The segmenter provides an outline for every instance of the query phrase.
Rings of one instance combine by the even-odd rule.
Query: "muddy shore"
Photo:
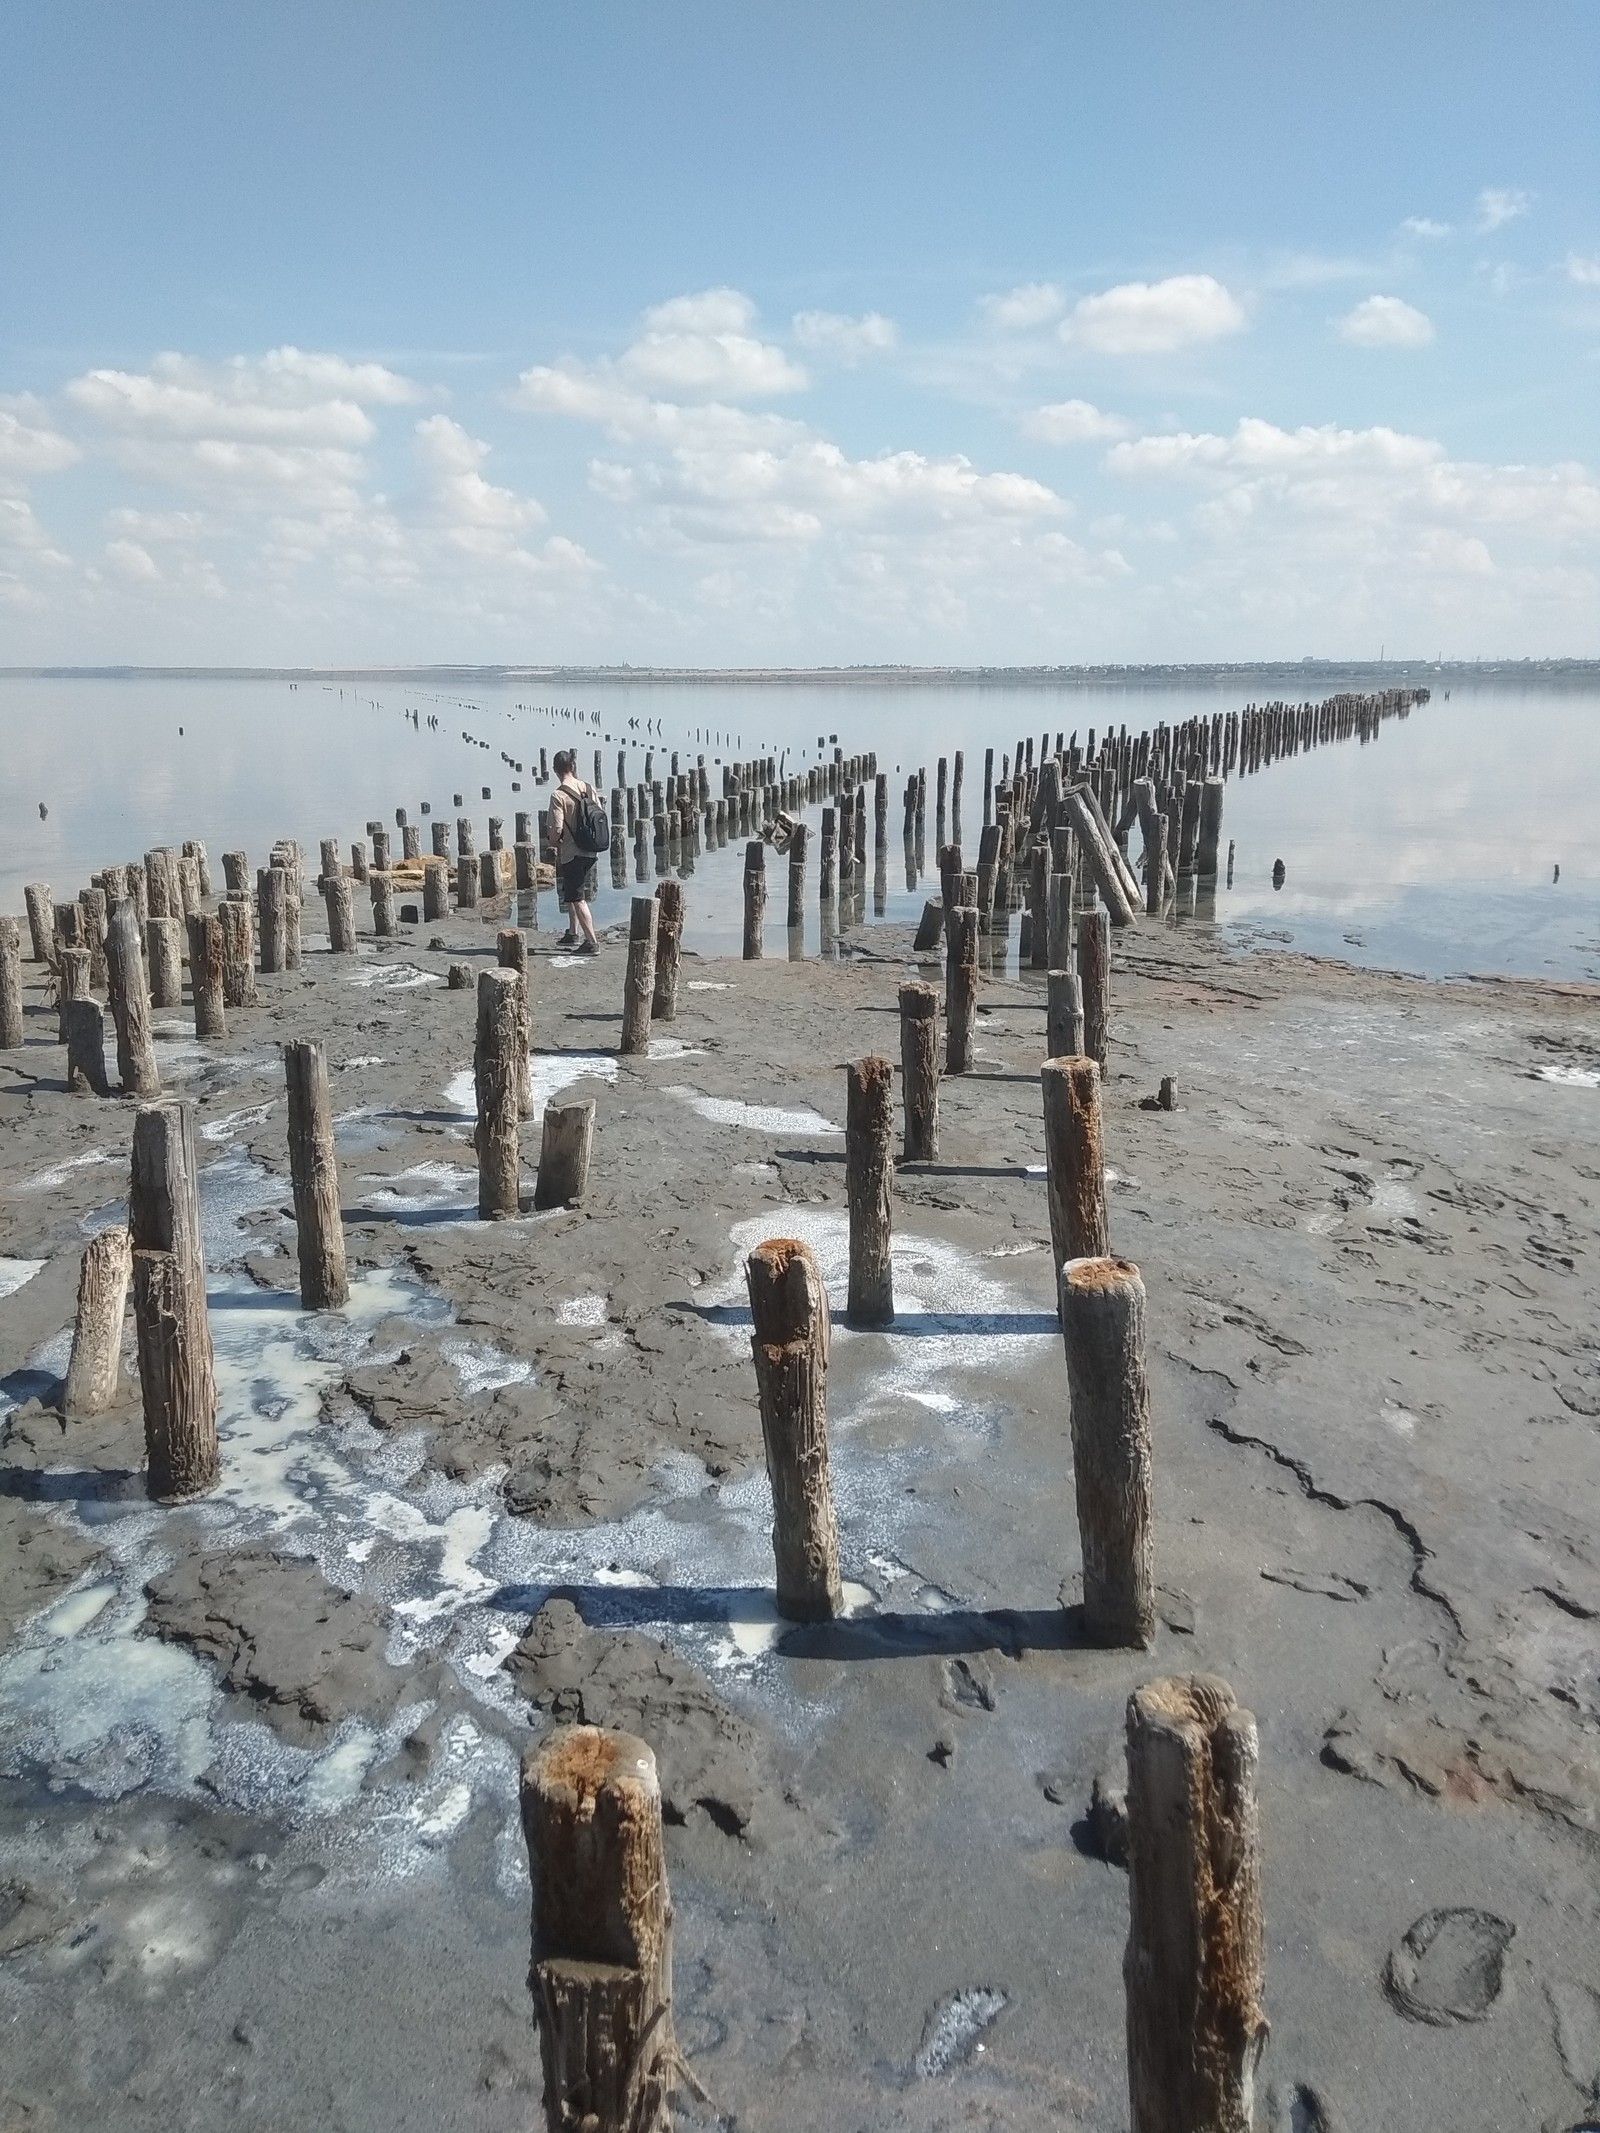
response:
[[[196,1044],[186,1015],[157,1018],[163,1078],[197,1105],[225,1473],[216,1496],[173,1511],[147,1503],[136,1384],[112,1414],[68,1427],[56,1413],[84,1236],[122,1216],[132,1107],[68,1095],[41,984],[30,991],[27,1044],[0,1063],[0,2126],[525,2129],[539,2109],[515,1758],[552,1719],[624,1724],[656,1744],[668,1807],[681,2041],[716,2110],[682,2102],[682,2123],[780,2129],[1125,2126],[1121,1965],[1127,1889],[1092,1801],[1119,1784],[1121,1710],[1134,1683],[1171,1670],[1221,1672],[1260,1723],[1267,1929],[1266,2125],[1565,2132],[1600,2098],[1599,1699],[1600,1485],[1600,998],[1579,988],[1430,984],[1287,957],[1228,958],[1206,932],[1147,926],[1118,941],[1106,1126],[1114,1248],[1139,1263],[1149,1292],[1162,1626],[1151,1654],[1092,1652],[1073,1640],[1078,1545],[1041,1166],[1042,981],[984,982],[975,1074],[943,1084],[940,1161],[898,1175],[895,1331],[836,1335],[830,1398],[848,1618],[823,1628],[778,1627],[741,1260],[763,1235],[806,1237],[843,1302],[843,1062],[899,1046],[895,986],[911,969],[909,933],[877,925],[834,962],[686,962],[678,1019],[643,1062],[617,1060],[623,951],[586,964],[534,942],[534,1086],[597,1097],[591,1189],[582,1208],[480,1225],[470,1140],[472,993],[445,989],[449,962],[494,956],[493,926],[465,917],[272,978],[222,1043]],[[299,1036],[328,1044],[354,1289],[344,1314],[299,1313],[279,1044]],[[1404,1937],[1438,1910],[1454,1914],[1419,1958]],[[1140,1107],[1171,1073],[1179,1109]]]

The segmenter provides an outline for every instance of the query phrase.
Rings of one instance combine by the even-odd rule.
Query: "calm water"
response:
[[[662,776],[676,747],[687,765],[787,751],[792,769],[830,753],[834,734],[847,754],[874,747],[891,780],[890,844],[879,905],[869,867],[865,917],[902,918],[920,909],[927,881],[909,883],[900,828],[903,777],[920,763],[929,769],[928,862],[933,861],[933,766],[938,755],[966,751],[964,839],[974,852],[981,815],[983,749],[1010,751],[1019,737],[1124,723],[1136,728],[1241,706],[1239,690],[575,686],[499,685],[460,690],[308,681],[0,679],[0,908],[21,912],[23,883],[44,878],[62,896],[102,865],[198,834],[212,853],[242,846],[256,863],[276,836],[296,835],[314,856],[320,837],[361,838],[369,816],[392,822],[397,805],[454,818],[457,790],[480,827],[545,797],[526,772],[518,795],[501,751],[536,769],[538,749],[576,743],[585,774],[600,746],[609,786],[624,744],[630,781],[642,778],[647,745]],[[1266,942],[1434,976],[1469,972],[1600,978],[1600,855],[1593,829],[1600,774],[1600,690],[1452,686],[1451,693],[1384,727],[1377,743],[1331,745],[1228,785],[1223,835],[1237,846],[1233,888],[1218,888],[1217,923],[1242,948]],[[687,945],[716,953],[738,945],[740,849],[701,855],[688,886]],[[783,865],[769,862],[769,953],[783,953]],[[631,846],[626,888],[613,889],[602,861],[601,921],[621,917],[635,888]],[[807,907],[806,952],[819,948],[814,861]],[[1288,878],[1275,893],[1270,875],[1280,857]]]

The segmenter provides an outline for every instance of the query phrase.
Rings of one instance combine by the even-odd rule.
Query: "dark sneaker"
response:
[[[591,957],[598,956],[601,952],[598,940],[586,940],[577,948],[576,953],[581,956]]]
[[[578,945],[580,937],[576,932],[569,931],[557,938],[555,945],[564,948],[571,948]]]

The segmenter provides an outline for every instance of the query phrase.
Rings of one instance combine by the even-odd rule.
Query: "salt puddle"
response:
[[[532,1104],[531,1123],[539,1123],[549,1101],[562,1090],[585,1078],[615,1084],[619,1067],[615,1055],[596,1051],[554,1054],[530,1053],[530,1073]],[[444,1098],[454,1109],[468,1116],[476,1116],[476,1097],[473,1071],[469,1066],[454,1075],[444,1088]]]
[[[753,1131],[794,1136],[817,1137],[839,1134],[844,1131],[810,1108],[791,1110],[747,1103],[741,1100],[707,1096],[687,1087],[675,1086],[665,1092],[686,1104],[702,1118],[713,1124],[736,1126]]]

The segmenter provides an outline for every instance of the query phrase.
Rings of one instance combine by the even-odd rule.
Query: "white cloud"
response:
[[[145,374],[98,368],[68,382],[64,395],[71,406],[114,433],[130,436],[353,447],[368,443],[375,430],[366,406],[400,404],[421,397],[417,386],[378,364],[355,364],[338,357],[284,347],[258,359],[236,358],[224,364],[207,364],[173,353],[158,354]]]
[[[1066,296],[1060,286],[1050,282],[1033,282],[1020,285],[1003,294],[988,295],[981,299],[981,308],[988,324],[999,331],[1023,331],[1049,322],[1059,317],[1065,308]]]
[[[1209,274],[1174,275],[1158,283],[1131,282],[1079,300],[1059,331],[1068,344],[1104,354],[1162,354],[1224,338],[1245,328],[1247,316],[1237,299]]]
[[[1123,417],[1102,411],[1083,399],[1069,400],[1039,407],[1026,417],[1022,426],[1026,434],[1045,442],[1059,444],[1120,439],[1129,436],[1133,426]]]
[[[36,402],[24,396],[0,400],[0,475],[21,475],[54,472],[74,463],[80,456],[78,447],[48,424]]]
[[[1533,195],[1525,190],[1510,188],[1485,188],[1478,194],[1476,228],[1481,233],[1492,232],[1527,214],[1531,208]]]
[[[1451,234],[1451,225],[1427,217],[1412,216],[1404,219],[1399,227],[1410,236],[1431,240],[1443,239]]]
[[[489,447],[445,415],[435,414],[417,423],[417,453],[423,469],[430,514],[443,524],[455,544],[476,553],[505,553],[520,530],[544,522],[546,515],[540,503],[489,483],[481,471],[489,456]]]
[[[1337,322],[1337,332],[1346,342],[1359,347],[1416,349],[1427,345],[1434,339],[1434,327],[1426,314],[1397,297],[1376,294],[1363,300]]]
[[[809,382],[805,371],[779,347],[754,337],[755,307],[747,296],[726,287],[671,299],[643,314],[643,331],[615,363],[615,373],[638,390],[693,398],[760,399],[804,390]]]
[[[105,554],[108,565],[121,577],[132,582],[151,582],[159,579],[162,573],[148,550],[132,540],[120,539],[106,544]]]
[[[746,294],[728,287],[720,287],[674,298],[645,311],[642,321],[646,331],[658,333],[744,333],[755,323],[757,314],[754,302]]]
[[[795,337],[803,347],[845,363],[853,363],[867,356],[892,350],[898,343],[898,329],[894,321],[879,313],[870,312],[857,317],[819,311],[804,311],[795,314],[792,323]]]
[[[1600,287],[1600,257],[1587,257],[1570,253],[1565,262],[1565,270],[1569,279],[1580,286]]]

